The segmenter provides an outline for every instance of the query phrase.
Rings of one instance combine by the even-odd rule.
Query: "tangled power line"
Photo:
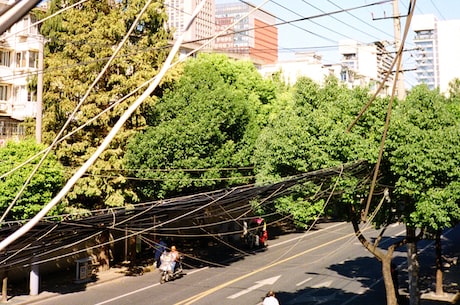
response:
[[[11,268],[28,266],[31,262],[31,257],[35,258],[35,263],[43,263],[65,257],[77,255],[86,251],[125,240],[127,238],[140,235],[147,239],[151,235],[186,238],[212,237],[222,241],[222,236],[228,235],[241,234],[242,230],[238,225],[226,231],[220,231],[224,224],[237,224],[252,217],[253,204],[257,201],[260,206],[272,203],[279,197],[289,194],[295,185],[309,181],[321,181],[340,175],[349,175],[366,174],[368,169],[366,162],[361,161],[290,177],[280,182],[264,185],[248,185],[169,199],[137,204],[130,207],[125,207],[97,210],[83,215],[69,214],[45,218],[24,235],[19,242],[10,245],[0,254],[0,261],[3,266]],[[21,228],[23,222],[5,222],[0,230],[0,236],[5,237]],[[109,231],[114,233],[115,239],[95,244],[89,242],[97,236]],[[77,244],[86,244],[83,250],[74,250]]]
[[[331,177],[341,171],[363,171],[366,167],[363,161],[341,167],[317,171],[289,178],[280,182],[263,186],[250,185],[246,186],[166,200],[139,204],[128,207],[94,211],[80,218],[75,215],[67,215],[60,217],[45,217],[48,211],[58,203],[73,185],[87,170],[100,154],[108,145],[119,129],[131,114],[154,89],[158,84],[164,72],[177,63],[172,64],[173,57],[177,51],[182,41],[180,36],[173,47],[160,73],[154,78],[144,83],[139,89],[147,86],[145,92],[134,102],[120,119],[94,155],[76,172],[63,189],[39,214],[25,224],[18,222],[5,222],[0,230],[3,239],[0,243],[0,261],[7,267],[28,266],[32,256],[39,260],[34,263],[41,263],[72,255],[134,236],[147,233],[163,234],[171,237],[172,231],[197,230],[202,234],[193,233],[188,236],[217,236],[210,230],[226,222],[233,222],[246,218],[251,208],[250,201],[256,198],[270,198],[266,203],[271,202],[278,197],[289,192],[290,188],[296,184],[315,179]],[[108,230],[123,232],[129,232],[129,234],[110,241],[87,247],[83,250],[73,251],[67,251],[77,244],[88,241]],[[207,220],[205,216],[198,217],[203,211],[211,208],[216,209],[213,217],[227,217],[227,220],[198,224],[194,221],[198,219]],[[52,145],[42,152],[47,155],[55,144],[71,134],[60,137],[61,133],[55,140]],[[177,221],[186,222],[192,222],[190,226],[177,227]],[[97,78],[85,95],[80,104],[83,103],[97,81]],[[323,16],[323,15],[284,22],[291,23]],[[104,73],[111,60],[109,59],[104,69],[99,75]],[[19,237],[23,237],[19,243],[12,245]],[[241,232],[237,230],[224,233],[233,234]],[[190,21],[189,26],[198,12],[199,7]],[[199,50],[197,49],[188,54],[185,58]],[[228,30],[224,29],[217,37]],[[348,11],[343,9],[334,13]],[[67,253],[57,255],[58,251]],[[115,51],[111,59],[117,55]],[[378,3],[384,3],[389,1],[382,1]],[[221,209],[221,213],[216,212]],[[200,4],[204,4],[204,0]]]

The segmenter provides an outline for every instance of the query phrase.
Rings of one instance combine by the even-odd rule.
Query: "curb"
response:
[[[62,293],[44,291],[35,296],[27,295],[21,295],[13,296],[5,303],[0,303],[0,304],[21,305],[26,305],[35,303],[62,295]],[[86,283],[86,288],[94,287],[99,285],[105,283],[128,276],[127,275],[128,268],[124,267],[118,268],[113,267],[106,271],[99,272],[100,277],[95,281]],[[153,265],[150,265],[142,267],[142,273],[138,274],[141,275],[150,272],[152,272],[156,269]]]

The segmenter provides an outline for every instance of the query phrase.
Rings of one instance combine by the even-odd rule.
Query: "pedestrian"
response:
[[[158,269],[161,264],[161,259],[160,261],[161,254],[165,251],[166,247],[166,243],[161,239],[160,240],[155,246],[155,252],[154,257],[156,264],[156,266]]]
[[[275,295],[274,291],[270,290],[267,294],[263,301],[263,305],[279,305],[279,302],[275,296]]]

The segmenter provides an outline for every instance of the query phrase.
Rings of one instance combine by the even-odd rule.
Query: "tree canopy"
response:
[[[254,150],[254,144],[262,126],[266,120],[266,115],[275,97],[275,86],[269,81],[263,79],[250,62],[229,60],[225,55],[201,54],[198,58],[189,60],[185,63],[181,77],[170,89],[166,90],[163,96],[157,103],[149,117],[149,127],[139,134],[130,142],[126,156],[126,166],[139,178],[148,180],[137,184],[144,198],[156,197],[163,198],[174,195],[215,189],[231,185],[247,183],[253,181],[251,157]]]
[[[394,195],[404,208],[405,220],[409,225],[434,230],[442,229],[456,224],[460,219],[459,175],[460,153],[458,149],[460,142],[460,116],[453,110],[459,106],[459,99],[447,99],[436,90],[429,90],[427,86],[421,85],[412,89],[404,102],[400,103],[395,109],[387,149],[388,163],[394,185]]]
[[[41,31],[47,41],[45,46],[44,103],[44,138],[47,143],[51,142],[72,113],[134,22],[145,1],[136,0],[132,1],[89,1],[62,13],[44,22]],[[69,133],[99,115],[98,119],[61,141],[56,149],[57,156],[70,173],[84,163],[103,140],[111,128],[131,102],[143,91],[136,93],[116,104],[121,99],[131,93],[142,84],[156,75],[168,52],[168,40],[171,36],[164,26],[167,16],[162,1],[154,1],[142,16],[134,31],[115,59],[71,120],[65,134]],[[146,101],[139,111],[126,123],[125,127],[89,171],[87,175],[80,180],[66,198],[73,206],[91,209],[109,206],[121,206],[135,198],[135,194],[130,191],[126,180],[121,173],[123,156],[127,139],[146,124],[143,110],[155,101],[154,96]],[[69,1],[55,0],[50,3],[48,14],[52,14],[64,6],[70,5]]]
[[[325,80],[325,86],[320,86],[309,78],[302,78],[297,81],[291,93],[291,102],[286,104],[273,118],[258,138],[254,159],[258,182],[275,181],[287,176],[319,169],[335,166],[357,160],[366,160],[373,164],[376,160],[379,144],[379,137],[383,124],[382,100],[378,99],[374,108],[363,117],[351,132],[347,132],[347,127],[354,118],[358,110],[364,106],[369,97],[368,90],[361,88],[349,89],[343,85],[339,84],[337,79],[330,77]],[[304,225],[321,210],[324,202],[318,194],[322,194],[318,185],[309,184],[300,188],[296,195],[278,201],[277,208],[288,214],[293,214],[296,220]],[[345,180],[340,181],[343,187],[338,189],[351,191],[358,181]]]
[[[12,208],[6,219],[27,219],[33,217],[45,204],[49,202],[60,189],[64,182],[64,169],[54,156],[50,154],[38,171],[24,190],[23,194]],[[5,146],[0,147],[0,174],[4,175],[44,149],[44,146],[36,144],[31,140],[24,140],[20,142],[8,141]],[[17,195],[30,174],[40,159],[40,156],[24,166],[0,179],[0,210],[5,212]],[[53,210],[50,214],[56,214],[62,211],[63,207],[61,204]]]

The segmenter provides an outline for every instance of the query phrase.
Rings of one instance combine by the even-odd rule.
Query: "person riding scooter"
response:
[[[171,264],[171,269],[174,273],[176,270],[176,266],[178,261],[179,263],[180,255],[175,246],[173,245],[171,248],[170,254],[172,259]]]
[[[170,280],[180,277],[183,275],[181,266],[180,261],[180,256],[175,246],[172,246],[170,252],[164,251],[160,258],[161,264],[159,268],[161,273],[160,283],[163,283]]]

